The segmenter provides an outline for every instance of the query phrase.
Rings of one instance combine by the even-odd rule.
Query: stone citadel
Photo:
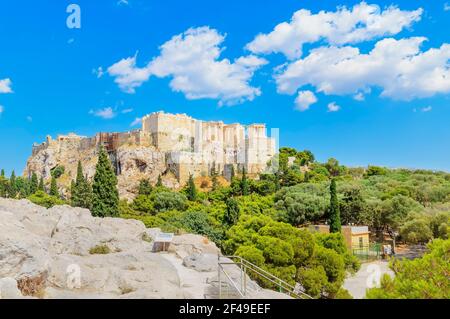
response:
[[[191,174],[195,177],[209,175],[214,172],[228,179],[233,169],[237,172],[245,169],[249,175],[255,175],[268,169],[268,164],[275,156],[277,147],[275,138],[267,136],[265,124],[254,124],[247,126],[239,124],[226,124],[220,121],[212,122],[197,120],[184,114],[169,114],[161,111],[147,115],[142,118],[142,128],[122,133],[99,133],[92,137],[85,137],[74,134],[60,135],[55,139],[48,136],[45,143],[33,145],[32,155],[28,160],[24,175],[29,177],[34,172],[48,180],[51,170],[57,166],[64,166],[66,172],[60,182],[65,186],[70,185],[70,181],[75,177],[78,160],[82,161],[87,177],[92,178],[95,172],[95,166],[99,147],[103,145],[109,154],[119,180],[119,189],[122,194],[130,191],[144,177],[155,183],[161,174],[165,185],[176,188],[184,185]]]

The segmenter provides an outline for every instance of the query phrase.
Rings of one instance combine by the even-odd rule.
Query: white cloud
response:
[[[4,108],[1,104],[0,106],[0,117],[2,115],[4,111]]]
[[[89,114],[91,114],[95,116],[100,117],[104,119],[111,119],[115,117],[117,115],[115,111],[110,107],[105,107],[105,108],[97,110],[90,110]]]
[[[33,120],[34,119],[30,116],[27,116],[26,119],[28,122],[32,122]]]
[[[360,101],[364,101],[365,99],[365,95],[361,92],[357,92],[359,93],[355,94],[353,98],[355,99],[353,100]]]
[[[142,118],[135,118],[135,119],[130,125],[131,127],[140,125],[142,122]]]
[[[422,108],[421,111],[426,113],[427,112],[433,111],[432,110],[432,106],[429,106]]]
[[[127,6],[129,5],[129,1],[127,0],[118,0],[117,3],[118,6]]]
[[[12,86],[12,82],[9,78],[5,78],[7,79],[0,80],[0,94],[2,93],[6,94],[7,93],[11,93],[13,92],[11,86]]]
[[[101,78],[104,74],[104,71],[102,67],[101,66],[96,69],[93,69],[92,72],[95,76],[96,75],[97,78]]]
[[[329,103],[327,107],[328,108],[328,112],[336,112],[340,110],[342,108],[334,102],[330,103]]]
[[[115,77],[115,81],[124,92],[134,93],[136,88],[140,86],[149,79],[152,75],[160,78],[171,77],[170,87],[174,91],[183,93],[187,99],[218,99],[220,104],[234,104],[253,99],[261,94],[260,89],[253,87],[249,84],[256,70],[267,63],[267,60],[251,55],[237,58],[233,63],[227,59],[219,59],[223,49],[221,45],[226,37],[215,30],[208,27],[199,27],[201,28],[190,29],[183,33],[175,36],[160,47],[160,55],[152,60],[147,66],[140,68],[136,66],[136,56],[124,59],[111,66],[108,71],[111,76]]]
[[[450,93],[450,67],[448,63],[450,56],[450,44],[444,44],[439,48],[433,48],[423,52],[419,48],[427,38],[419,37],[398,40],[389,38],[379,41],[371,52],[362,55],[357,47],[322,47],[312,50],[308,56],[294,62],[279,70],[275,76],[279,93],[293,94],[301,87],[308,84],[315,86],[317,91],[329,94],[344,95],[367,91],[372,87],[381,87],[383,96],[399,100],[429,97],[439,93]]]
[[[265,34],[260,34],[246,46],[250,51],[257,54],[282,53],[289,59],[294,59],[302,56],[302,46],[307,43],[313,43],[324,40],[333,45],[342,45],[352,43],[357,43],[385,36],[394,35],[409,27],[415,22],[419,21],[423,12],[422,8],[412,11],[403,11],[394,6],[389,7],[382,11],[378,5],[369,5],[364,1],[350,9],[344,6],[338,7],[335,12],[321,11],[313,15],[309,10],[302,9],[294,13],[290,22],[284,22],[277,25],[272,32]]]
[[[148,67],[140,68],[136,67],[136,62],[137,54],[133,57],[131,57],[121,60],[108,68],[109,75],[115,77],[115,82],[121,90],[127,93],[135,93],[135,89],[140,86],[150,78],[151,73]]]
[[[446,2],[444,5],[444,11],[450,11],[450,3]]]
[[[309,109],[311,105],[317,102],[318,100],[314,93],[308,90],[306,91],[300,91],[295,101],[296,107],[297,110],[301,111],[305,111]]]
[[[124,109],[120,112],[123,114],[125,114],[133,112],[133,108],[126,108],[128,109]]]

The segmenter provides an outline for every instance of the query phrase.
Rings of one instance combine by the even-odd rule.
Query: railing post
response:
[[[220,255],[218,255],[218,276],[219,292],[219,299],[222,299],[221,290],[221,270],[220,259]]]

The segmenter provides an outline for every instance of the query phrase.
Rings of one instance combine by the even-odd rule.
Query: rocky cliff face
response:
[[[160,174],[163,178],[163,183],[170,188],[179,188],[180,184],[175,177],[167,168],[165,154],[157,150],[153,147],[130,145],[121,145],[114,153],[110,155],[111,160],[118,171],[118,187],[121,198],[133,198],[140,180],[146,178],[155,184]],[[88,179],[92,179],[95,173],[95,168],[98,158],[98,147],[81,148],[77,143],[59,142],[53,142],[46,147],[38,151],[29,158],[24,174],[26,176],[30,176],[34,172],[43,177],[49,184],[51,175],[51,170],[57,166],[64,166],[65,172],[58,181],[61,193],[67,194],[69,188],[72,180],[76,178],[78,161],[80,160],[83,164],[83,170]]]
[[[159,233],[159,229],[148,229],[139,221],[114,218],[93,218],[88,210],[66,206],[58,206],[48,209],[37,206],[26,200],[17,200],[0,199],[0,298],[189,298],[204,298],[206,294],[214,296],[214,286],[209,284],[217,275],[217,256],[219,249],[205,237],[188,234],[175,237],[167,253],[154,253],[152,239]],[[287,296],[262,289],[255,283],[250,281],[251,293],[249,297],[260,298],[283,298]],[[240,277],[238,266],[231,266],[229,271],[234,279]]]

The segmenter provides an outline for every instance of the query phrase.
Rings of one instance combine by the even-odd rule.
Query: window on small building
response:
[[[363,237],[359,237],[359,244],[360,248],[363,248],[364,244],[363,239]]]

